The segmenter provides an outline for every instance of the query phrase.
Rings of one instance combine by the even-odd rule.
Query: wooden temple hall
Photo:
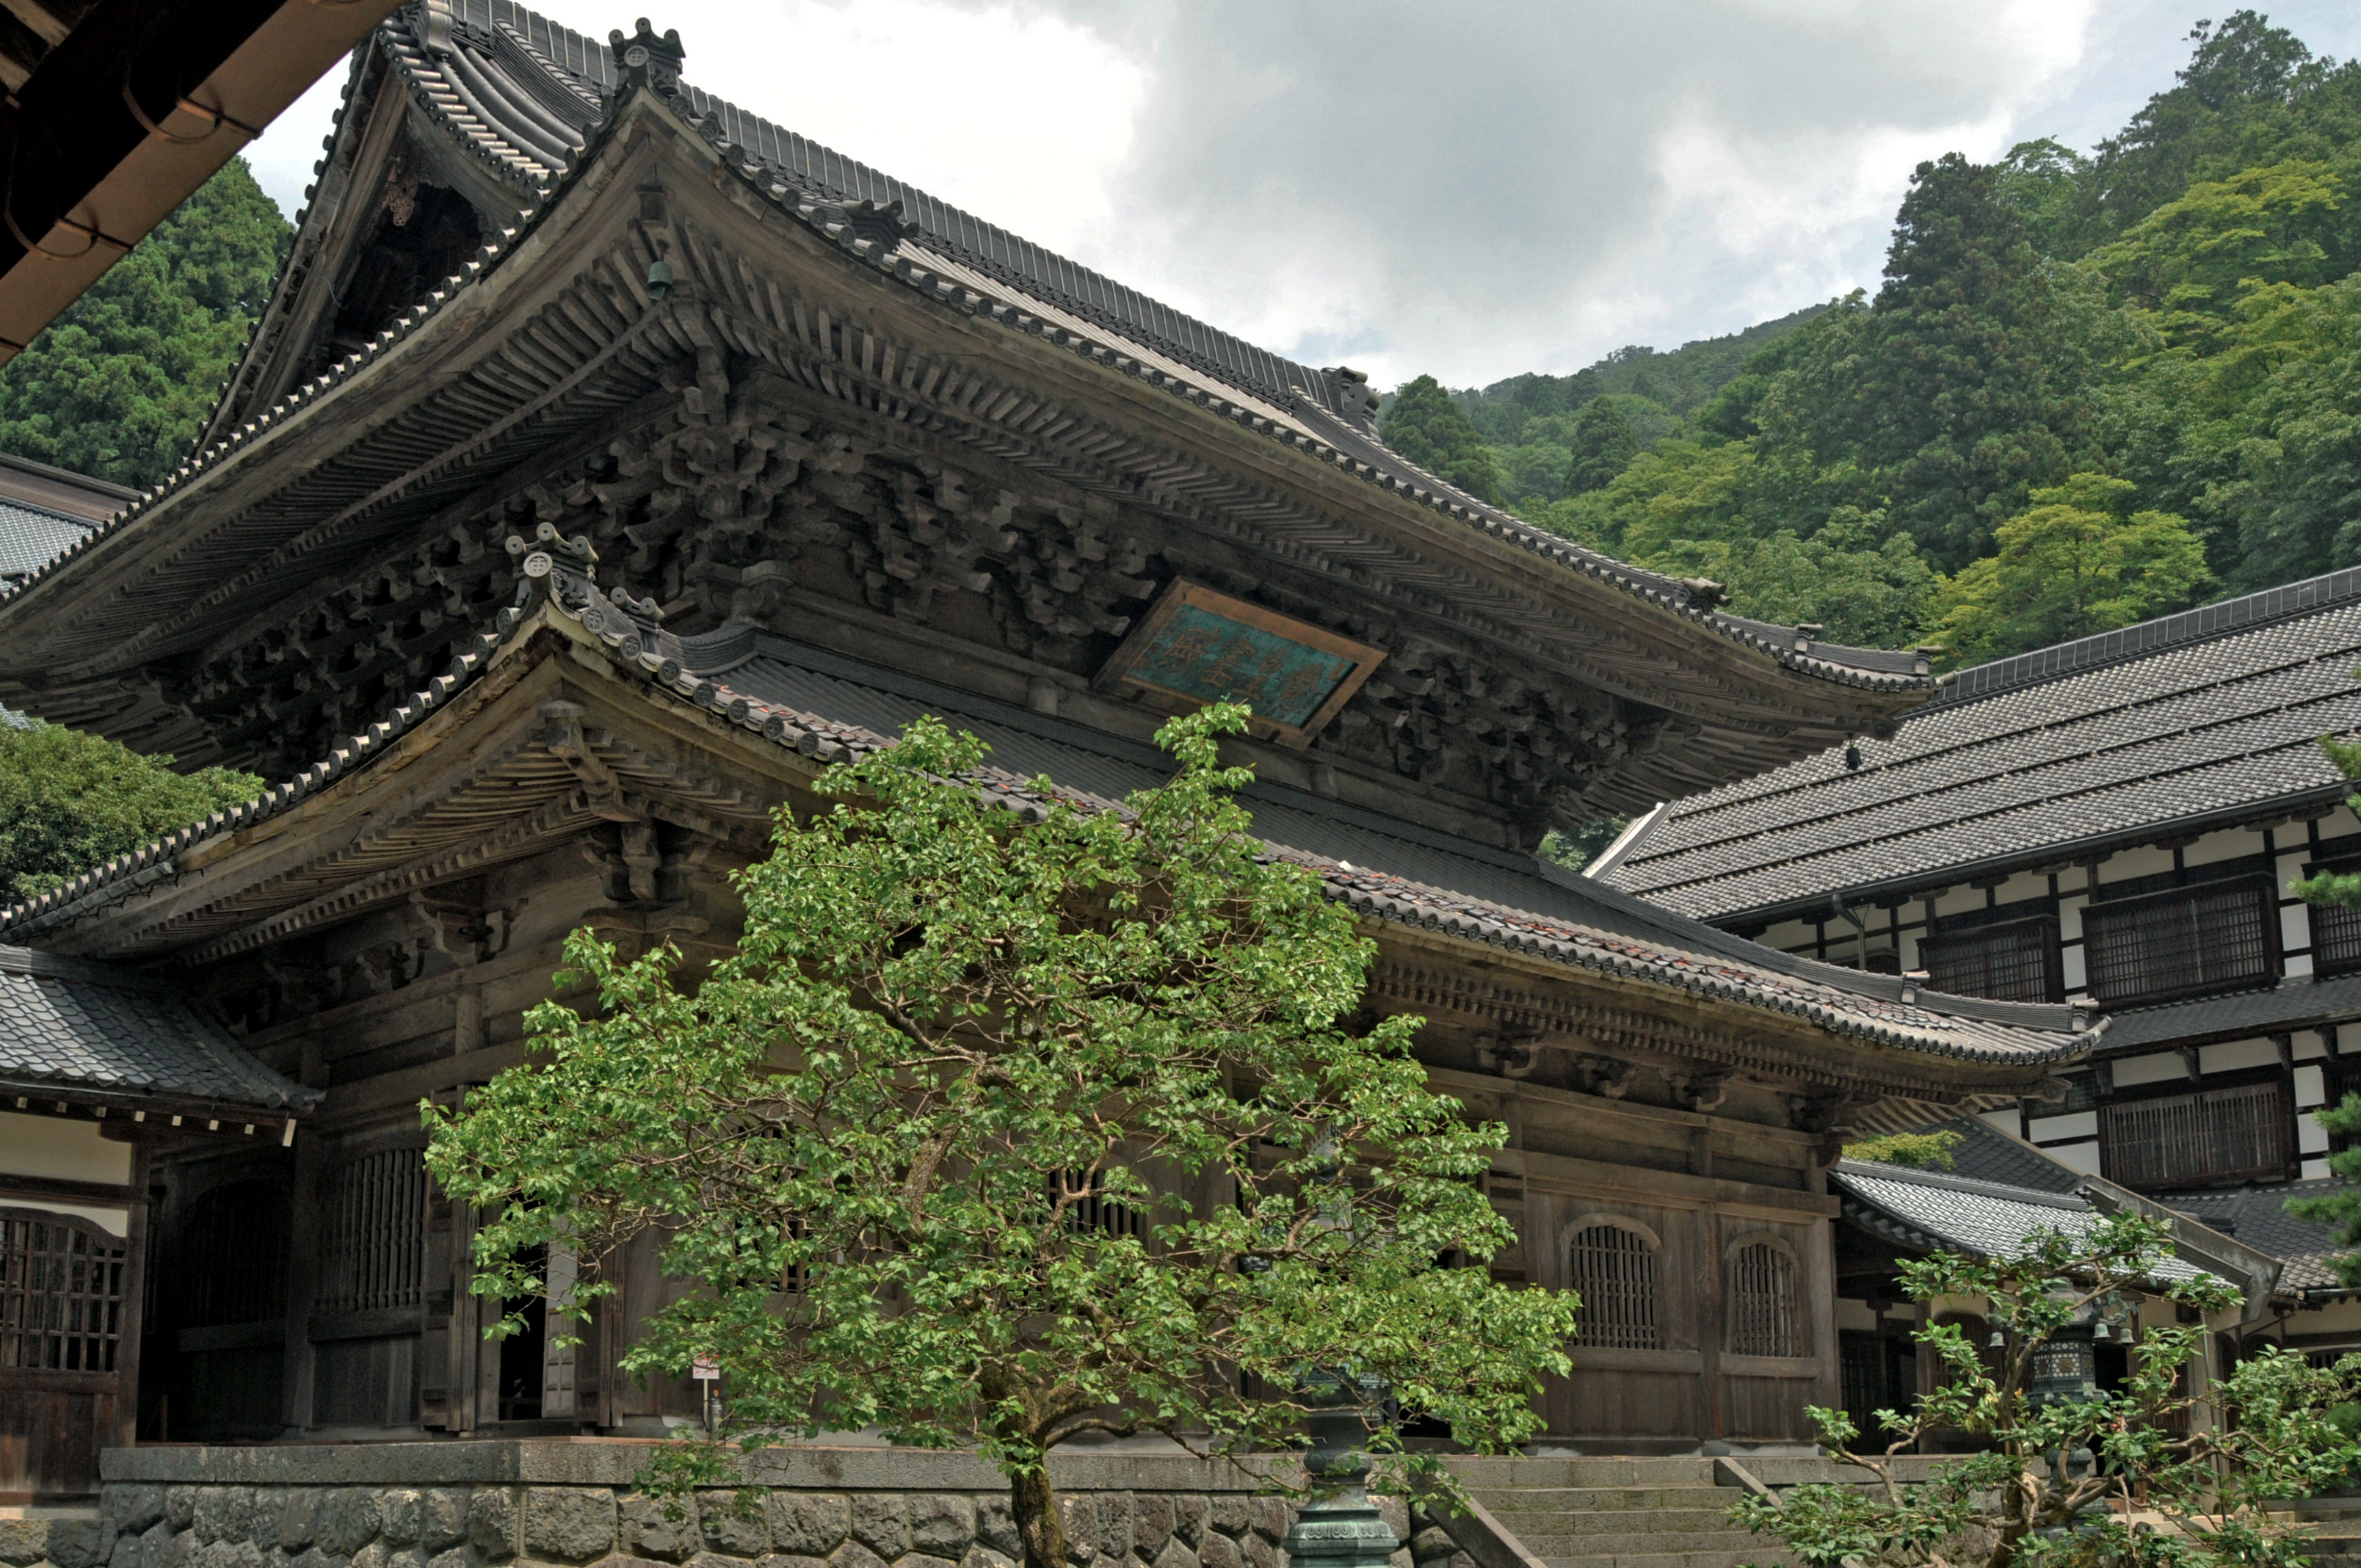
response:
[[[1403,462],[1377,441],[1367,378],[1267,354],[684,82],[681,40],[646,28],[603,43],[500,0],[425,0],[388,19],[354,55],[343,114],[269,308],[190,464],[0,598],[0,703],[198,764],[236,763],[273,781],[262,795],[0,916],[0,1168],[9,1290],[32,1251],[106,1254],[70,1304],[87,1332],[23,1332],[0,1349],[0,1493],[86,1490],[93,1447],[132,1442],[660,1432],[700,1409],[692,1387],[633,1384],[612,1367],[668,1285],[630,1255],[618,1304],[577,1353],[484,1338],[467,1281],[471,1216],[442,1200],[423,1170],[418,1101],[456,1097],[521,1059],[520,1012],[543,996],[569,929],[719,952],[739,919],[728,874],[766,853],[768,813],[807,800],[816,773],[931,711],[983,735],[997,766],[1111,796],[1160,775],[1150,733],[1169,712],[1227,694],[1252,701],[1257,830],[1319,871],[1379,940],[1368,1008],[1417,1013],[1434,1079],[1512,1133],[1488,1186],[1522,1240],[1495,1270],[1591,1299],[1572,1375],[1545,1394],[1552,1439],[1595,1452],[1663,1453],[1806,1438],[1805,1405],[1839,1403],[1831,1167],[1848,1132],[1929,1123],[2043,1094],[2098,1033],[2083,1009],[1956,997],[1754,945],[1536,859],[1543,836],[1882,732],[1936,691],[1923,662],[1722,613],[1714,586],[1637,571],[1531,529]]]

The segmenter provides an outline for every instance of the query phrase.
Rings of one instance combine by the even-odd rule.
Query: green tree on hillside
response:
[[[249,336],[292,232],[241,159],[234,158],[0,371],[0,449],[133,488],[152,488],[183,457]]]
[[[2218,24],[2199,23],[2188,36],[2195,47],[2172,88],[2153,96],[2118,136],[2103,142],[2084,174],[2077,228],[2073,255],[2104,243],[2184,192],[2191,183],[2251,163],[2275,161],[2274,149],[2310,139],[2351,106],[2357,81],[2352,68],[2321,60],[2295,36],[2251,9],[2240,9]]]
[[[2125,480],[2097,474],[2077,474],[2062,485],[2034,492],[2032,508],[2000,526],[1996,554],[1972,563],[1943,585],[1928,606],[1937,638],[1960,663],[1977,663],[2107,630],[2183,608],[2212,583],[2201,541],[2184,519],[2155,510],[2128,512],[2137,488]]]
[[[126,853],[211,813],[251,799],[262,793],[264,780],[217,767],[184,775],[171,771],[171,757],[144,757],[111,740],[60,726],[36,723],[27,729],[0,724],[0,897],[12,901],[36,896],[117,855]]]
[[[1502,499],[1500,476],[1494,456],[1455,400],[1431,376],[1421,376],[1400,387],[1386,407],[1380,424],[1380,439],[1395,452],[1440,478],[1486,501],[1497,504]]]
[[[1580,495],[1601,489],[1630,466],[1639,448],[1629,421],[1612,400],[1601,399],[1586,405],[1573,419],[1567,442],[1571,455],[1564,487],[1566,495]]]
[[[1824,462],[1849,455],[1880,473],[1890,515],[1936,564],[1953,571],[1982,554],[1993,529],[2022,505],[2030,487],[2064,477],[2069,452],[2059,430],[2071,416],[2053,387],[2048,280],[2015,212],[2001,199],[1997,171],[1951,154],[1918,167],[1899,213],[1881,288],[1842,358],[1817,367],[1816,445]]]
[[[2091,261],[2125,300],[2155,314],[2169,342],[2208,346],[2240,317],[2239,305],[2256,293],[2279,287],[2312,288],[2350,272],[2344,210],[2361,164],[2361,147],[2341,160],[2290,159],[2239,171],[2224,180],[2200,181],[2135,225],[2121,239],[2092,254]]]

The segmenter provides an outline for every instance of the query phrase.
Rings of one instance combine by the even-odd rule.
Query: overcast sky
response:
[[[1627,343],[1673,348],[1877,281],[1889,225],[1915,163],[1953,148],[1982,159],[2044,134],[2087,148],[2169,82],[2208,0],[662,0],[656,25],[680,29],[690,81],[1273,350],[1315,365],[1354,364],[1385,388],[1422,372],[1477,386],[1528,369],[1567,373]],[[263,185],[292,214],[342,86],[340,71],[290,109],[249,153]],[[2361,8],[2345,0],[2308,0],[2269,10],[2317,50],[2345,59],[2361,49]],[[552,0],[556,19],[598,37],[632,22],[625,8]]]

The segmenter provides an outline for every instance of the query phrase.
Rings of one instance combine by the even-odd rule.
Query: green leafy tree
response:
[[[1855,1160],[1891,1164],[1916,1169],[1951,1169],[1956,1166],[1953,1152],[1962,1135],[1946,1128],[1925,1133],[1905,1132],[1888,1134],[1844,1146],[1844,1157]]]
[[[2328,1369],[2312,1367],[2301,1354],[2269,1347],[2191,1398],[2182,1375],[2206,1338],[2202,1324],[2148,1326],[2141,1334],[2122,1387],[2060,1398],[2035,1398],[2036,1354],[2059,1331],[2157,1292],[2200,1310],[2221,1310],[2236,1295],[2218,1278],[2169,1268],[2170,1227],[2135,1214],[2118,1214],[2077,1234],[2037,1233],[2019,1256],[1988,1260],[1941,1252],[1901,1266],[1905,1291],[1914,1299],[1983,1298],[1999,1345],[1972,1344],[1958,1323],[1926,1327],[1916,1337],[1941,1367],[1940,1386],[1909,1411],[1878,1411],[1887,1446],[1871,1449],[1844,1412],[1812,1407],[1824,1448],[1874,1477],[1874,1485],[1805,1484],[1777,1498],[1750,1497],[1730,1510],[1733,1522],[1780,1540],[1810,1568],[1861,1563],[1900,1568],[2301,1568],[2306,1527],[2271,1505],[2326,1489],[2361,1462],[2361,1449],[2329,1414],[2361,1389],[2361,1354]],[[1897,1461],[1937,1428],[1964,1433],[1985,1450],[1939,1468],[1927,1483],[1904,1484]]]
[[[1998,195],[2015,213],[2036,251],[2044,256],[2065,255],[2075,249],[2075,231],[2091,164],[2088,159],[2049,137],[2018,143],[1998,167]]]
[[[1564,488],[1567,495],[1580,495],[1604,488],[1629,466],[1640,449],[1631,424],[1613,400],[1600,399],[1587,404],[1573,417],[1568,442],[1570,455]]]
[[[448,1193],[495,1216],[477,1237],[478,1293],[511,1300],[543,1291],[533,1249],[567,1248],[591,1268],[574,1309],[613,1291],[595,1265],[637,1234],[657,1233],[665,1270],[697,1288],[656,1314],[623,1361],[629,1372],[682,1375],[699,1355],[719,1362],[735,1442],[870,1426],[921,1446],[975,1443],[1005,1471],[1029,1568],[1066,1562],[1044,1457],[1077,1435],[1154,1431],[1220,1449],[1280,1444],[1300,1415],[1307,1373],[1384,1381],[1405,1413],[1434,1417],[1474,1445],[1510,1443],[1535,1430],[1537,1376],[1565,1370],[1575,1302],[1565,1292],[1510,1289],[1442,1257],[1488,1258],[1511,1234],[1473,1184],[1504,1135],[1426,1087],[1406,1016],[1350,1032],[1374,947],[1307,869],[1268,858],[1231,795],[1247,774],[1217,765],[1216,738],[1244,729],[1245,709],[1219,706],[1166,727],[1179,772],[1117,811],[1076,809],[1045,779],[979,795],[980,742],[923,721],[898,744],[821,779],[835,806],[800,825],[781,814],[773,858],[739,876],[747,916],[739,950],[686,992],[669,948],[629,962],[587,932],[567,944],[572,973],[597,988],[592,1007],[544,1003],[529,1014],[532,1055],[446,1117],[428,1107],[431,1168]],[[657,1476],[682,1486],[724,1475],[717,1449],[667,1448]]]
[[[1440,478],[1481,499],[1497,504],[1502,499],[1501,479],[1495,458],[1459,403],[1431,376],[1421,376],[1400,387],[1388,402],[1380,422],[1380,439],[1394,451]]]
[[[241,159],[233,159],[106,273],[0,372],[0,449],[137,488],[153,487],[183,457],[251,333],[292,232]]]
[[[2035,492],[2031,508],[2001,526],[1996,554],[1973,563],[1941,586],[1929,607],[1934,637],[1960,662],[1977,663],[2121,627],[2184,607],[2211,583],[2202,541],[2185,520],[2171,514],[2146,510],[2124,515],[2137,488],[2126,481],[2102,475],[2078,474],[2063,485]]]
[[[124,854],[214,812],[257,797],[266,786],[257,776],[214,767],[185,775],[171,771],[171,756],[142,756],[112,740],[59,726],[38,723],[29,728],[0,727],[0,892],[14,900],[36,896],[117,855]]]
[[[1917,168],[1898,215],[1881,287],[1848,354],[1813,367],[1807,429],[1822,462],[1850,455],[1878,475],[1891,521],[1909,530],[1923,554],[1949,571],[1977,558],[2000,521],[2020,508],[2030,487],[2063,477],[2070,446],[2059,432],[2073,417],[2054,389],[2048,280],[2015,213],[2003,199],[1997,171],[1951,154]]]
[[[2249,293],[2276,285],[2312,288],[2351,270],[2340,230],[2351,175],[2336,164],[2320,159],[2298,159],[2241,170],[2225,180],[2196,182],[2180,197],[2157,209],[2117,241],[2093,254],[2090,261],[2126,296],[2158,316],[2169,341],[2206,342],[2233,319],[2235,307]]]

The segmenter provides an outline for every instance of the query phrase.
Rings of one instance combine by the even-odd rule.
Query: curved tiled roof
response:
[[[756,192],[844,248],[939,303],[993,319],[1104,365],[1472,528],[1696,622],[1795,672],[1834,685],[1898,692],[1935,689],[1923,654],[1844,646],[1710,608],[1719,590],[1624,564],[1532,525],[1433,476],[1381,444],[1366,419],[1366,386],[1351,372],[1312,369],[1258,348],[685,82],[671,94],[672,107],[717,148]],[[609,47],[505,0],[451,0],[442,12],[412,5],[382,26],[378,37],[412,93],[456,142],[519,192],[521,232],[600,136],[598,113],[625,79]],[[477,279],[502,247],[495,244],[357,356],[266,410],[167,480],[165,491],[346,376]],[[93,536],[93,543],[155,503],[158,491]]]
[[[310,1108],[322,1098],[322,1092],[297,1083],[255,1059],[218,1025],[191,1005],[180,990],[150,977],[13,947],[0,947],[0,1083],[12,1091],[49,1090],[282,1112]]]
[[[1952,882],[2205,822],[2243,820],[2341,796],[2351,787],[2315,743],[2323,735],[2361,731],[2361,571],[2348,570],[1961,673],[1938,701],[1905,717],[1892,739],[1863,738],[1754,778],[1675,801],[1602,876],[1615,885],[1698,918],[1723,919],[1869,893]]]
[[[1830,1168],[1829,1180],[1841,1195],[1845,1218],[1856,1224],[1914,1250],[1956,1249],[1984,1257],[2007,1258],[2024,1255],[2037,1234],[2048,1230],[2078,1241],[2094,1231],[2107,1217],[2082,1197],[1877,1163],[1846,1159]],[[2167,1286],[2191,1280],[2207,1272],[2177,1256],[2162,1259],[2153,1279]]]
[[[2098,1036],[2077,1009],[1945,996],[1772,950],[1662,911],[1550,865],[1298,792],[1258,784],[1247,795],[1261,835],[1280,854],[1317,872],[1332,897],[1378,920],[1795,1016],[1839,1035],[1919,1054],[1991,1065],[2042,1067],[2080,1058]],[[917,691],[911,679],[738,626],[697,639],[675,638],[579,577],[547,602],[606,648],[614,666],[670,696],[823,762],[847,760],[884,747],[920,710],[939,713],[984,735],[999,759],[976,775],[987,795],[1029,816],[1049,807],[1033,782],[1045,773],[1059,780],[1060,797],[1105,807],[1168,773],[1170,762],[1151,748],[1053,722],[966,693]],[[450,699],[528,616],[511,605],[452,674],[437,678],[379,724],[298,777],[0,915],[0,933],[18,938],[76,920],[176,872],[176,855],[285,811],[361,765]],[[526,556],[528,575],[547,579],[553,568]]]

